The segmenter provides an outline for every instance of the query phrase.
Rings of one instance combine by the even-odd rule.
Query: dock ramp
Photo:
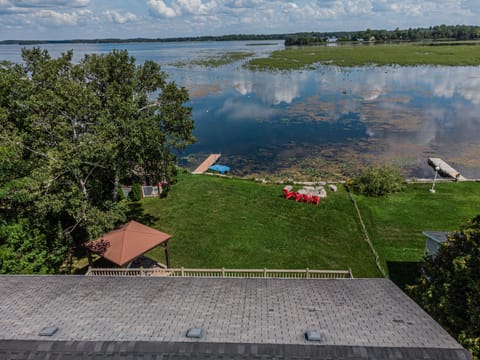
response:
[[[206,172],[210,166],[211,166],[220,158],[221,154],[210,154],[205,161],[204,161],[191,173],[196,174],[202,174]]]
[[[463,176],[456,170],[443,160],[440,158],[429,158],[428,160],[428,164],[434,169],[438,168],[438,173],[443,177],[449,177],[454,179],[458,181],[463,181],[468,180]]]

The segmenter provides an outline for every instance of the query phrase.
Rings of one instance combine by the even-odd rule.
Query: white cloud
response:
[[[147,4],[149,9],[150,10],[152,15],[161,17],[170,18],[176,17],[180,15],[179,8],[177,11],[176,9],[172,7],[168,7],[163,0],[148,0]]]
[[[36,16],[45,24],[53,25],[58,26],[64,25],[73,26],[77,24],[78,18],[78,14],[74,12],[72,13],[62,13],[50,10],[39,10]]]
[[[274,5],[276,6],[278,2],[278,1],[273,0],[269,1],[261,0],[223,0],[223,5],[228,7],[237,8],[256,8],[261,7],[265,5],[269,2]]]
[[[147,3],[149,9],[152,15],[165,18],[172,18],[182,16],[192,15],[195,17],[201,15],[212,15],[212,12],[216,12],[218,7],[217,0],[206,1],[198,0],[172,0],[169,2],[162,0],[148,0]]]
[[[367,28],[376,29],[388,29],[431,26],[442,24],[476,24],[480,15],[478,0],[146,0],[142,1],[126,0],[105,0],[101,1],[81,0],[0,0],[0,27],[6,29],[0,34],[0,38],[23,38],[15,34],[32,39],[39,35],[38,26],[43,26],[44,36],[51,39],[64,38],[66,34],[58,32],[58,24],[69,24],[70,28],[86,23],[90,25],[89,32],[93,37],[130,36],[154,36],[167,37],[202,35],[217,35],[239,33],[280,33],[322,31],[362,30]],[[89,9],[93,14],[90,20],[76,12],[82,9]],[[41,20],[49,17],[54,20],[55,28],[49,33],[48,24]],[[99,20],[102,15],[111,21],[107,22]],[[78,28],[78,32],[84,34],[86,30]],[[53,13],[38,13],[43,10],[47,10]],[[134,29],[131,23],[138,25]]]
[[[208,14],[208,13],[216,8],[216,3],[215,1],[211,1],[204,3],[200,0],[178,0],[178,5],[184,12],[197,15],[200,14]]]
[[[124,24],[128,22],[133,22],[139,19],[138,18],[134,13],[128,12],[123,15],[119,12],[115,10],[107,10],[105,13],[108,19],[114,23],[119,24]]]
[[[283,6],[282,11],[285,13],[295,12],[299,10],[299,8],[297,4],[296,3],[288,2]]]

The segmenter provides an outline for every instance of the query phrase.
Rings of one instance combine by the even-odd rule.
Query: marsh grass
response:
[[[208,57],[201,58],[188,61],[177,62],[172,65],[180,67],[196,66],[213,67],[211,68],[227,65],[239,61],[243,60],[254,55],[254,52],[227,52],[219,55]]]
[[[289,48],[272,52],[269,57],[252,59],[245,65],[252,69],[267,70],[290,70],[312,68],[321,63],[347,67],[371,65],[395,65],[406,66],[429,65],[464,66],[475,66],[480,64],[480,45],[462,44],[435,46],[425,46],[425,44],[405,44],[357,45],[347,45],[329,46],[321,45],[317,46]]]

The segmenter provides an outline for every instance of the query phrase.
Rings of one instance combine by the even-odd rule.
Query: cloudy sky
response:
[[[197,35],[254,34],[286,33],[304,31],[328,31],[376,29],[389,29],[415,27],[423,27],[442,24],[459,24],[478,25],[480,17],[480,0],[273,0],[0,0],[0,40],[15,39],[70,39],[147,37],[152,38],[179,37]]]

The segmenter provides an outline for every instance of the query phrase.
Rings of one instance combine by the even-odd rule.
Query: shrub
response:
[[[406,184],[404,179],[399,170],[391,166],[385,165],[383,166],[373,166],[365,168],[358,176],[354,177],[350,183],[352,188],[355,193],[362,194],[368,196],[384,196],[393,193],[403,191]]]
[[[135,201],[140,201],[142,198],[142,188],[140,184],[138,183],[134,183],[132,186],[131,191],[129,194],[130,200]]]
[[[117,191],[117,202],[119,202],[125,200],[126,198],[123,190],[122,187],[119,187]]]

